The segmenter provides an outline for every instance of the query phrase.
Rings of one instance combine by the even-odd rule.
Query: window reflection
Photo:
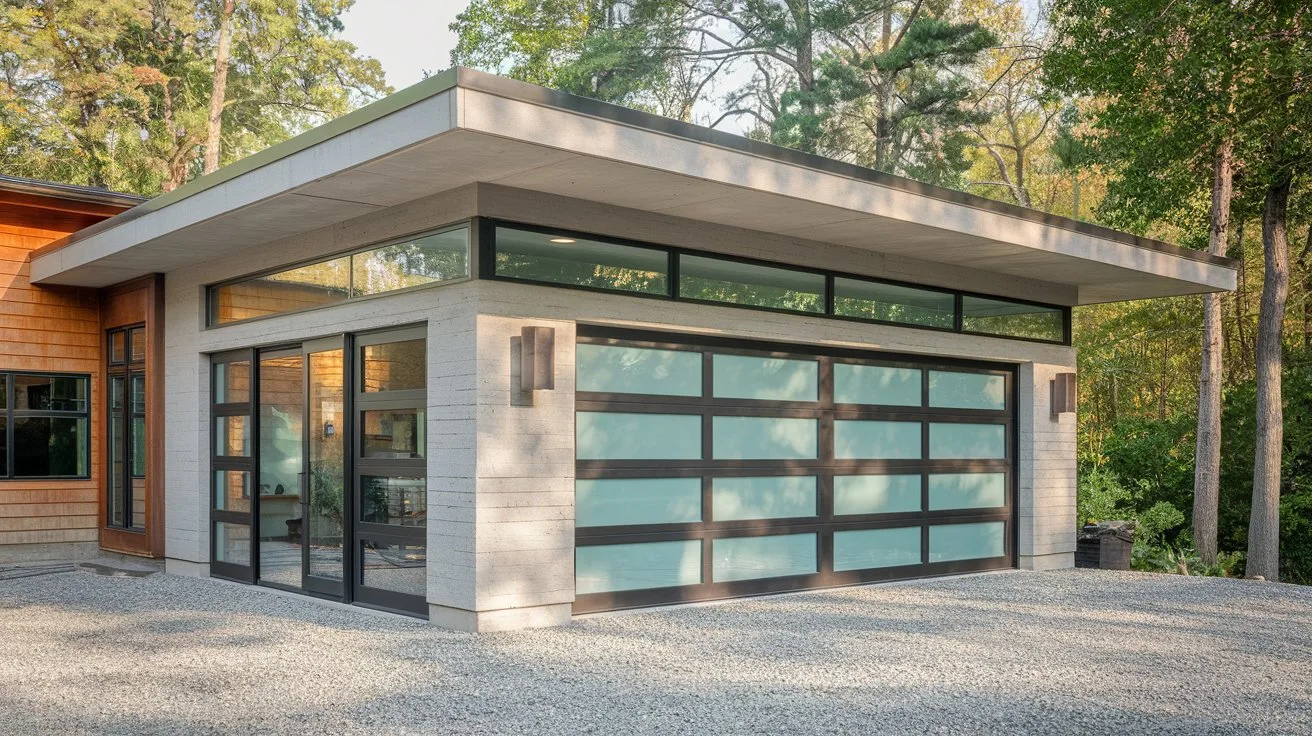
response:
[[[401,410],[362,411],[363,440],[363,455],[368,458],[423,458],[425,443],[424,434],[424,411],[417,409],[403,409]]]
[[[820,274],[704,257],[681,255],[680,260],[679,298],[721,302],[803,312],[820,313],[825,311],[825,276]]]
[[[362,504],[362,521],[372,523],[406,526],[424,526],[426,521],[426,482],[424,478],[407,477],[361,476]]]
[[[218,325],[269,315],[332,304],[350,299],[428,284],[467,278],[469,274],[469,231],[467,225],[457,228],[418,236],[404,241],[209,288],[209,324]]]
[[[362,388],[364,392],[374,392],[425,389],[426,364],[425,339],[419,339],[363,346],[362,351],[363,379]]]

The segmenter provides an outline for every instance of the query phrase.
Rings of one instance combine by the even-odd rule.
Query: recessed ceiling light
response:
[[[572,244],[577,242],[573,239],[561,237],[555,237],[550,239],[550,243],[561,244]]]

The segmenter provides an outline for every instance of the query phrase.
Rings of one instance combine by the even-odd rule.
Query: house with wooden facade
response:
[[[0,562],[87,558],[103,549],[162,556],[162,538],[152,543],[143,538],[150,507],[143,464],[151,454],[144,442],[144,414],[133,415],[132,402],[139,406],[148,399],[143,386],[120,408],[105,407],[107,385],[120,389],[120,379],[112,379],[105,355],[111,330],[125,338],[144,323],[138,284],[119,284],[106,289],[34,284],[30,281],[31,256],[52,242],[105,220],[143,202],[144,198],[91,188],[0,175]],[[123,419],[112,426],[105,424],[110,413]],[[117,495],[103,493],[110,481]],[[123,389],[138,378],[126,377]]]
[[[15,540],[48,541],[67,522],[71,538],[164,558],[169,573],[208,576],[427,618],[440,625],[478,631],[557,624],[589,612],[978,571],[1071,567],[1075,548],[1076,433],[1071,310],[1078,305],[1233,290],[1236,264],[1224,258],[466,69],[454,69],[48,244],[9,248],[11,288],[2,299],[41,326],[5,321],[5,337],[18,341],[7,390],[10,469],[54,462],[67,478],[36,481],[11,472],[0,491]],[[37,461],[14,456],[45,445],[87,447],[85,454]],[[51,427],[29,423],[37,402]]]

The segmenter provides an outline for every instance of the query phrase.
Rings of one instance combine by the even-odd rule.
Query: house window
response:
[[[0,477],[13,479],[28,478],[89,478],[89,376],[83,375],[8,372],[0,374]]]
[[[108,526],[129,529],[143,529],[145,525],[146,503],[145,482],[147,455],[146,426],[146,328],[139,325],[111,330],[108,334],[109,353],[107,375],[108,398],[107,449],[108,457],[107,496]]]
[[[292,268],[241,279],[210,287],[208,291],[208,325],[215,326],[265,316],[331,305],[350,299],[468,278],[470,274],[468,225],[423,234]]]
[[[942,288],[914,285],[799,266],[687,251],[680,248],[587,235],[565,230],[519,225],[484,219],[480,227],[480,278],[526,282],[668,300],[706,303],[918,328],[1070,345],[1069,308],[980,296]]]

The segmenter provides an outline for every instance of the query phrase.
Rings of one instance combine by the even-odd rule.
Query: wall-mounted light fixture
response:
[[[1053,419],[1058,419],[1060,414],[1076,412],[1077,403],[1076,388],[1076,373],[1058,373],[1051,382],[1051,415]]]
[[[520,353],[520,389],[526,393],[538,390],[554,390],[554,328],[548,327],[525,326],[521,328]]]

